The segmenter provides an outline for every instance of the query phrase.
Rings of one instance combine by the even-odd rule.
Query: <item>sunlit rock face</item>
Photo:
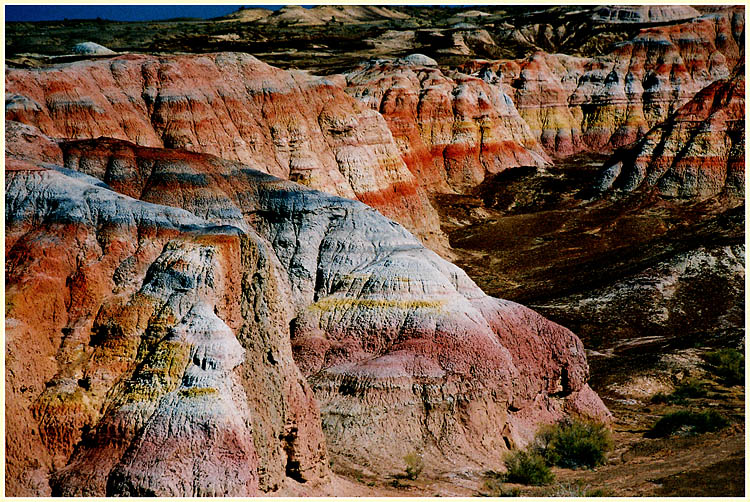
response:
[[[72,53],[76,54],[103,56],[113,55],[116,53],[108,48],[96,43],[92,42],[84,42],[76,44],[72,49]]]
[[[419,183],[431,191],[464,191],[482,182],[485,177],[509,168],[524,166],[544,167],[549,160],[516,109],[512,101],[499,84],[500,80],[490,71],[482,74],[481,78],[455,73],[445,73],[438,69],[435,62],[424,56],[414,54],[402,59],[371,61],[363,64],[346,75],[347,92],[369,107],[380,112],[386,121],[407,165]]]
[[[554,156],[567,156],[582,151],[607,152],[634,142],[690,100],[698,92],[716,80],[728,78],[744,55],[744,8],[732,8],[713,13],[685,22],[643,29],[632,40],[615,45],[609,54],[598,58],[586,58],[538,52],[522,60],[490,62],[475,61],[464,66],[464,71],[475,72],[493,70],[502,78],[505,91],[513,100],[518,111],[547,152]]]
[[[703,89],[691,100],[629,149],[619,152],[610,159],[598,183],[600,190],[617,189],[631,191],[641,187],[654,187],[661,195],[680,199],[701,200],[723,194],[733,198],[744,198],[745,178],[745,82],[744,69],[730,79],[720,80]]]
[[[85,61],[37,70],[9,70],[6,75],[6,118],[35,126],[50,137],[76,139],[106,137],[127,140],[142,146],[176,148],[216,155],[225,159],[242,161],[253,168],[343,197],[359,199],[403,224],[434,249],[447,246],[435,212],[421,187],[404,163],[383,117],[346,94],[342,77],[315,77],[301,71],[286,71],[269,66],[247,54],[222,53],[218,54],[170,56],[125,55],[101,61]]]
[[[59,151],[51,155],[63,165],[32,159],[6,169],[7,320],[9,383],[9,483],[17,493],[51,493],[69,495],[247,495],[284,490],[292,482],[324,487],[329,478],[326,451],[380,474],[394,472],[407,452],[427,453],[429,468],[439,469],[449,464],[499,467],[506,448],[527,443],[539,426],[572,413],[606,420],[609,413],[587,384],[588,369],[582,345],[575,335],[521,305],[488,297],[460,270],[426,248],[403,228],[362,203],[325,194],[254,170],[241,163],[186,151],[146,148],[118,140],[59,141]],[[39,145],[56,144],[37,132]]]

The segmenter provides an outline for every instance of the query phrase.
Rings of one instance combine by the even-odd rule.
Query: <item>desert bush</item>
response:
[[[570,419],[542,429],[537,435],[535,443],[535,448],[549,464],[567,468],[594,467],[605,463],[607,453],[612,447],[612,441],[610,433],[604,425],[599,423]]]
[[[404,461],[406,464],[405,472],[408,479],[412,480],[416,480],[421,473],[424,468],[423,460],[421,456],[416,453],[410,453],[404,457]]]
[[[520,496],[520,489],[516,487],[511,488],[504,486],[501,478],[491,478],[484,481],[483,490],[480,494],[481,496],[496,497],[516,497]]]
[[[661,404],[669,402],[670,396],[670,395],[660,392],[658,392],[651,397],[650,401],[655,404]]]
[[[708,364],[713,373],[719,376],[726,384],[731,385],[743,384],[745,371],[744,364],[744,354],[735,349],[730,348],[726,348],[706,353],[703,357]]]
[[[657,421],[652,428],[645,436],[654,438],[659,437],[664,437],[678,434],[683,435],[689,435],[716,431],[726,427],[729,423],[726,418],[713,410],[702,412],[696,412],[684,410],[666,414]]]
[[[396,478],[390,481],[389,484],[391,487],[399,489],[402,488],[406,488],[410,485],[402,483],[400,479]]]
[[[588,485],[585,485],[579,481],[571,483],[561,483],[556,485],[547,491],[543,496],[550,497],[607,497],[612,495],[608,490],[600,488],[592,488]]]
[[[506,481],[528,485],[540,486],[549,484],[554,480],[554,476],[545,461],[544,457],[536,452],[528,450],[519,450],[517,451],[509,452],[504,460],[507,471],[505,478]]]

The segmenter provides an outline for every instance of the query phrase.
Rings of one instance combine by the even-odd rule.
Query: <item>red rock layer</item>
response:
[[[731,79],[717,81],[704,89],[663,123],[651,130],[646,136],[630,149],[618,153],[611,158],[600,182],[600,189],[617,188],[630,191],[642,186],[655,187],[662,195],[680,198],[703,199],[724,193],[736,197],[744,197],[745,135],[745,82],[744,69]]]
[[[644,29],[631,41],[615,45],[610,53],[600,58],[581,58],[540,52],[520,61],[474,62],[464,66],[465,71],[476,72],[484,68],[492,68],[500,73],[507,93],[512,97],[520,114],[548,153],[558,156],[565,156],[584,150],[599,152],[608,151],[632,143],[684,104],[703,88],[716,80],[728,77],[744,55],[744,7],[736,7],[705,15],[687,22]]]
[[[510,100],[500,87],[482,79],[459,74],[447,75],[431,64],[429,58],[413,55],[404,59],[364,63],[346,76],[348,85],[347,92],[383,115],[401,151],[404,160],[418,182],[429,190],[436,191],[464,190],[477,185],[488,175],[516,166],[543,166],[549,161]]]
[[[387,216],[400,222],[438,250],[447,245],[435,213],[422,189],[406,167],[383,119],[378,113],[362,106],[344,92],[345,83],[339,78],[317,78],[303,72],[275,69],[246,54],[223,53],[218,54],[160,57],[141,55],[126,55],[106,60],[80,62],[38,70],[9,70],[6,74],[6,118],[38,127],[48,137],[71,139],[108,137],[127,140],[143,146],[177,148],[213,154],[226,159],[241,161],[256,169],[338,195],[368,201]]]

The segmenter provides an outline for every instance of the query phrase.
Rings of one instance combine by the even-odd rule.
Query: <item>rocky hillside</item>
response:
[[[539,52],[521,60],[486,62],[477,61],[464,66],[465,71],[473,73],[487,68],[496,71],[502,79],[505,92],[510,96],[534,135],[551,156],[566,156],[582,151],[608,151],[632,143],[691,99],[696,93],[716,80],[728,78],[744,55],[744,9],[734,8],[708,14],[687,22],[643,29],[633,39],[614,45],[608,54],[595,58],[586,58]]]
[[[246,54],[211,54],[213,55],[161,57],[140,55],[126,55],[106,60],[81,62],[37,70],[13,70],[6,77],[6,118],[36,126],[47,136],[74,139],[110,137],[152,147],[181,148],[243,162],[255,169],[337,195],[361,200],[401,223],[437,249],[443,245],[437,217],[424,192],[405,165],[382,116],[362,105],[344,92],[345,79],[313,77],[301,71],[287,72],[267,65]]]
[[[331,196],[255,171],[245,164],[181,150],[144,148],[119,140],[53,141],[31,126],[11,123],[6,170],[7,319],[9,417],[8,489],[17,494],[102,495],[243,495],[282,490],[291,482],[325,485],[328,475],[326,448],[334,455],[382,474],[392,472],[405,453],[424,452],[434,470],[451,461],[493,467],[497,451],[527,442],[540,422],[548,422],[572,412],[606,419],[608,412],[586,383],[588,372],[582,345],[572,333],[519,305],[485,296],[462,271],[421,246],[406,230],[360,203]]]
[[[293,361],[287,328],[289,285],[279,276],[272,249],[257,236],[200,218],[184,210],[142,202],[119,194],[94,177],[64,169],[61,151],[55,157],[29,155],[25,145],[8,144],[6,171],[6,279],[7,409],[14,418],[7,420],[7,493],[34,495],[177,495],[251,495],[278,488],[286,473],[298,480],[323,481],[328,473],[317,403]],[[25,127],[19,136],[52,146],[39,132]]]
[[[545,167],[549,160],[508,96],[498,85],[499,79],[490,71],[484,72],[480,78],[455,73],[448,75],[439,70],[435,61],[425,56],[415,54],[402,59],[372,61],[362,65],[347,74],[347,92],[383,115],[399,147],[405,162],[420,184],[430,191],[465,191],[480,184],[486,177],[510,168],[521,166]]]
[[[734,197],[744,197],[745,183],[745,89],[744,66],[733,78],[718,81],[705,88],[664,122],[653,129],[635,145],[625,151],[619,152],[609,160],[599,184],[601,190],[616,188],[628,191],[644,186],[653,186],[664,196],[686,199],[704,199],[722,194]]]

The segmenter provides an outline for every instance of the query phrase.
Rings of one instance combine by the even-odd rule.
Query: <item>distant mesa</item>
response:
[[[467,17],[481,17],[490,16],[490,14],[488,13],[476,10],[470,10],[472,11],[468,11],[460,13],[460,16]]]
[[[640,6],[604,6],[596,10],[593,16],[594,20],[612,23],[658,23],[689,19],[701,16],[701,13],[693,7],[678,5],[656,6],[642,5]]]
[[[224,17],[224,20],[231,21],[253,22],[271,15],[275,12],[274,11],[262,8],[240,8],[240,9]]]
[[[453,24],[463,21],[467,21],[469,18],[473,18],[475,21],[481,18],[492,16],[488,13],[476,10],[468,11],[457,13],[448,19],[447,22]]]
[[[96,43],[92,42],[84,42],[77,44],[73,47],[72,52],[76,54],[87,55],[112,55],[116,54],[116,52],[108,48]]]
[[[335,6],[322,5],[311,8],[307,8],[297,5],[288,5],[274,12],[266,9],[242,9],[225,17],[224,20],[237,20],[247,22],[257,21],[262,24],[298,26],[315,26],[322,25],[332,22],[341,22],[351,24],[370,22],[375,22],[393,19],[407,19],[408,15],[384,7],[363,5]]]

